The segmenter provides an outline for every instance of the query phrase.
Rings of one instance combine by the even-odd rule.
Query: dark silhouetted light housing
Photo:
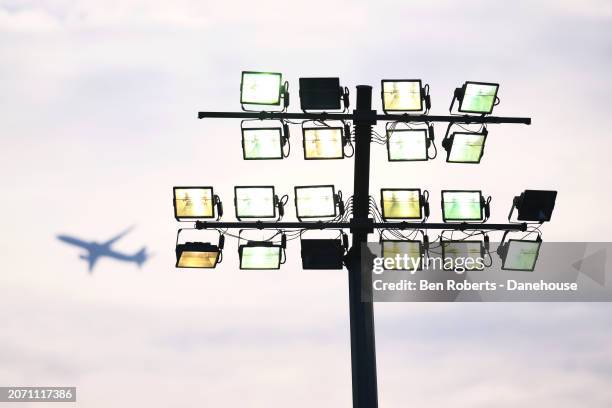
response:
[[[514,199],[514,205],[516,206],[518,213],[518,220],[540,222],[550,221],[555,204],[557,193],[557,191],[535,190],[525,190],[522,194]]]
[[[189,242],[181,244],[177,244],[176,249],[176,256],[177,260],[176,267],[181,268],[215,268],[220,258],[221,250],[217,245],[213,245],[209,243],[197,242]]]
[[[343,258],[345,249],[341,240],[339,239],[301,239],[301,251],[302,265],[303,269],[342,269],[343,265]]]
[[[341,102],[342,92],[339,78],[299,78],[299,91],[301,110],[336,110],[341,108]]]

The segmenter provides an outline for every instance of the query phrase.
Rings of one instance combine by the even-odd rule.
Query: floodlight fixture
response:
[[[483,270],[485,266],[484,262],[485,258],[485,245],[483,241],[477,240],[441,240],[443,268],[445,270],[453,270],[461,273],[466,271]]]
[[[336,194],[334,185],[316,185],[314,186],[295,186],[295,195],[296,215],[299,220],[310,218],[322,218],[335,217],[339,212],[341,216],[344,212],[344,204],[342,201],[342,195],[340,191]]]
[[[323,127],[303,127],[303,137],[304,159],[309,160],[340,159],[344,158],[344,146],[347,141],[345,137],[343,127],[336,127],[327,126]]]
[[[349,93],[348,88],[341,87],[339,78],[335,77],[320,77],[316,78],[299,78],[299,92],[301,108],[303,111],[314,110],[320,110],[325,111],[341,109],[341,103],[345,110],[350,106],[349,98]]]
[[[449,109],[452,113],[452,109],[456,99],[459,103],[458,111],[463,113],[488,114],[492,113],[493,107],[499,103],[499,99],[497,96],[499,84],[495,83],[480,82],[470,81],[466,81],[462,87],[456,89]]]
[[[348,237],[345,233],[341,233],[341,239],[309,239],[300,238],[301,248],[302,268],[308,270],[317,269],[321,270],[338,269],[342,269],[344,260],[344,256],[348,249]]]
[[[219,235],[219,241],[217,245],[212,244],[208,242],[187,242],[179,244],[178,240],[181,230],[179,230],[177,234],[176,255],[176,268],[198,268],[211,269],[216,267],[216,265],[222,261],[222,253],[225,239],[224,235]]]
[[[268,241],[248,241],[247,243],[239,246],[239,255],[240,263],[239,268],[249,270],[261,270],[280,269],[280,265],[284,262],[284,244],[278,244]]]
[[[502,270],[525,271],[534,271],[542,242],[541,236],[538,232],[537,238],[532,240],[520,239],[513,239],[505,240],[507,233],[507,231],[497,249],[497,252],[502,261]]]
[[[382,267],[386,270],[402,270],[413,271],[422,270],[422,262],[425,251],[424,243],[420,240],[404,239],[381,239],[380,243],[382,252],[382,258],[385,259]],[[392,259],[393,263],[386,261],[386,259]]]
[[[283,101],[283,108],[287,108],[289,103],[288,82],[282,83],[282,73],[247,71],[243,71],[241,79],[241,102],[244,110],[244,105],[258,105],[279,106]]]
[[[385,113],[390,112],[420,112],[424,110],[428,111],[431,106],[429,91],[429,85],[422,86],[422,81],[419,79],[385,79],[381,81],[381,94],[383,110]]]
[[[525,190],[521,195],[514,197],[513,204],[508,217],[509,221],[515,207],[518,212],[518,220],[523,221],[529,221],[542,223],[545,222],[550,221],[555,204],[556,201],[557,191],[541,190]]]
[[[182,187],[173,187],[173,203],[175,219],[179,221],[186,219],[198,219],[215,218],[215,213],[218,219],[223,215],[223,207],[220,198],[213,193],[213,187],[187,186]]]
[[[273,218],[277,217],[277,208],[281,212],[285,213],[281,208],[285,205],[275,193],[274,186],[235,186],[234,205],[235,205],[236,217],[239,220],[247,218]]]
[[[242,128],[242,140],[243,158],[247,160],[283,159],[284,155],[283,148],[288,141],[288,133],[283,134],[283,127],[263,127],[261,128]]]
[[[382,216],[384,220],[403,219],[418,219],[427,218],[429,215],[428,191],[426,190],[421,193],[421,189],[387,188],[389,189],[381,189],[381,200]]]
[[[442,198],[441,202],[443,218],[444,222],[473,221],[482,221],[488,219],[490,212],[490,196],[485,200],[480,190],[444,190],[441,192]]]
[[[388,161],[426,161],[431,158],[428,153],[430,147],[434,141],[433,125],[423,129],[405,129],[387,128],[386,132]]]
[[[442,141],[442,145],[447,153],[447,162],[452,163],[471,163],[475,164],[480,163],[482,156],[483,156],[485,143],[488,133],[487,129],[483,128],[482,132],[454,132],[450,137],[446,138]]]

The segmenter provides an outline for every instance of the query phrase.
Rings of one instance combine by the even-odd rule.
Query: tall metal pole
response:
[[[369,231],[365,229],[354,229],[351,249],[347,257],[347,262],[349,289],[350,319],[352,374],[353,402],[353,408],[377,408],[377,379],[375,349],[375,335],[373,309],[373,302],[362,302],[362,282],[364,272],[361,267],[361,256]],[[372,93],[372,87],[360,85],[357,89],[357,105],[354,114],[355,146],[353,211],[355,223],[368,223],[369,213],[369,180],[371,135],[372,127],[376,122],[376,112],[371,109]],[[372,292],[372,285],[363,285],[363,290]],[[368,298],[368,293],[363,293]]]

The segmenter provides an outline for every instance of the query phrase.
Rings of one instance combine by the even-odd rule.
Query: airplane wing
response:
[[[89,251],[92,247],[92,243],[78,239],[70,236],[64,235],[58,235],[57,238],[59,240],[66,243],[83,248]]]
[[[102,245],[109,247],[113,245],[113,244],[131,231],[134,227],[132,226],[127,229],[116,236],[105,242]]]

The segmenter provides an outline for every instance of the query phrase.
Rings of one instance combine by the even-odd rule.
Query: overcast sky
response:
[[[503,222],[513,197],[527,188],[559,190],[553,221],[544,227],[544,239],[551,241],[609,241],[609,186],[612,116],[612,2],[608,0],[371,2],[367,1],[243,2],[105,0],[0,1],[0,172],[3,185],[0,250],[0,385],[76,385],[81,406],[98,407],[138,405],[198,407],[349,406],[351,397],[347,278],[344,271],[301,271],[298,244],[290,246],[288,263],[278,272],[238,272],[236,243],[228,239],[225,260],[214,272],[174,270],[174,244],[177,225],[172,216],[172,185],[213,185],[226,204],[226,219],[231,221],[233,185],[274,184],[281,193],[290,193],[294,185],[333,183],[351,196],[352,159],[328,162],[304,162],[296,126],[291,157],[283,161],[243,162],[237,120],[196,120],[197,110],[239,110],[239,86],[241,70],[279,71],[289,80],[293,94],[291,110],[298,111],[297,83],[300,76],[340,76],[343,85],[373,84],[376,108],[381,78],[421,78],[431,86],[432,114],[445,114],[454,88],[468,80],[500,82],[498,115],[532,116],[534,125],[491,125],[483,162],[477,166],[452,165],[439,158],[427,163],[387,163],[385,148],[373,145],[372,195],[382,187],[421,187],[432,191],[432,221],[439,221],[439,191],[443,189],[480,189],[493,197],[491,222]],[[612,319],[609,304],[375,304],[380,406],[465,407],[609,407],[612,400]],[[89,277],[79,251],[54,239],[60,232],[103,242],[132,224],[137,227],[115,247],[130,254],[145,245],[156,255],[141,269],[103,258]]]

